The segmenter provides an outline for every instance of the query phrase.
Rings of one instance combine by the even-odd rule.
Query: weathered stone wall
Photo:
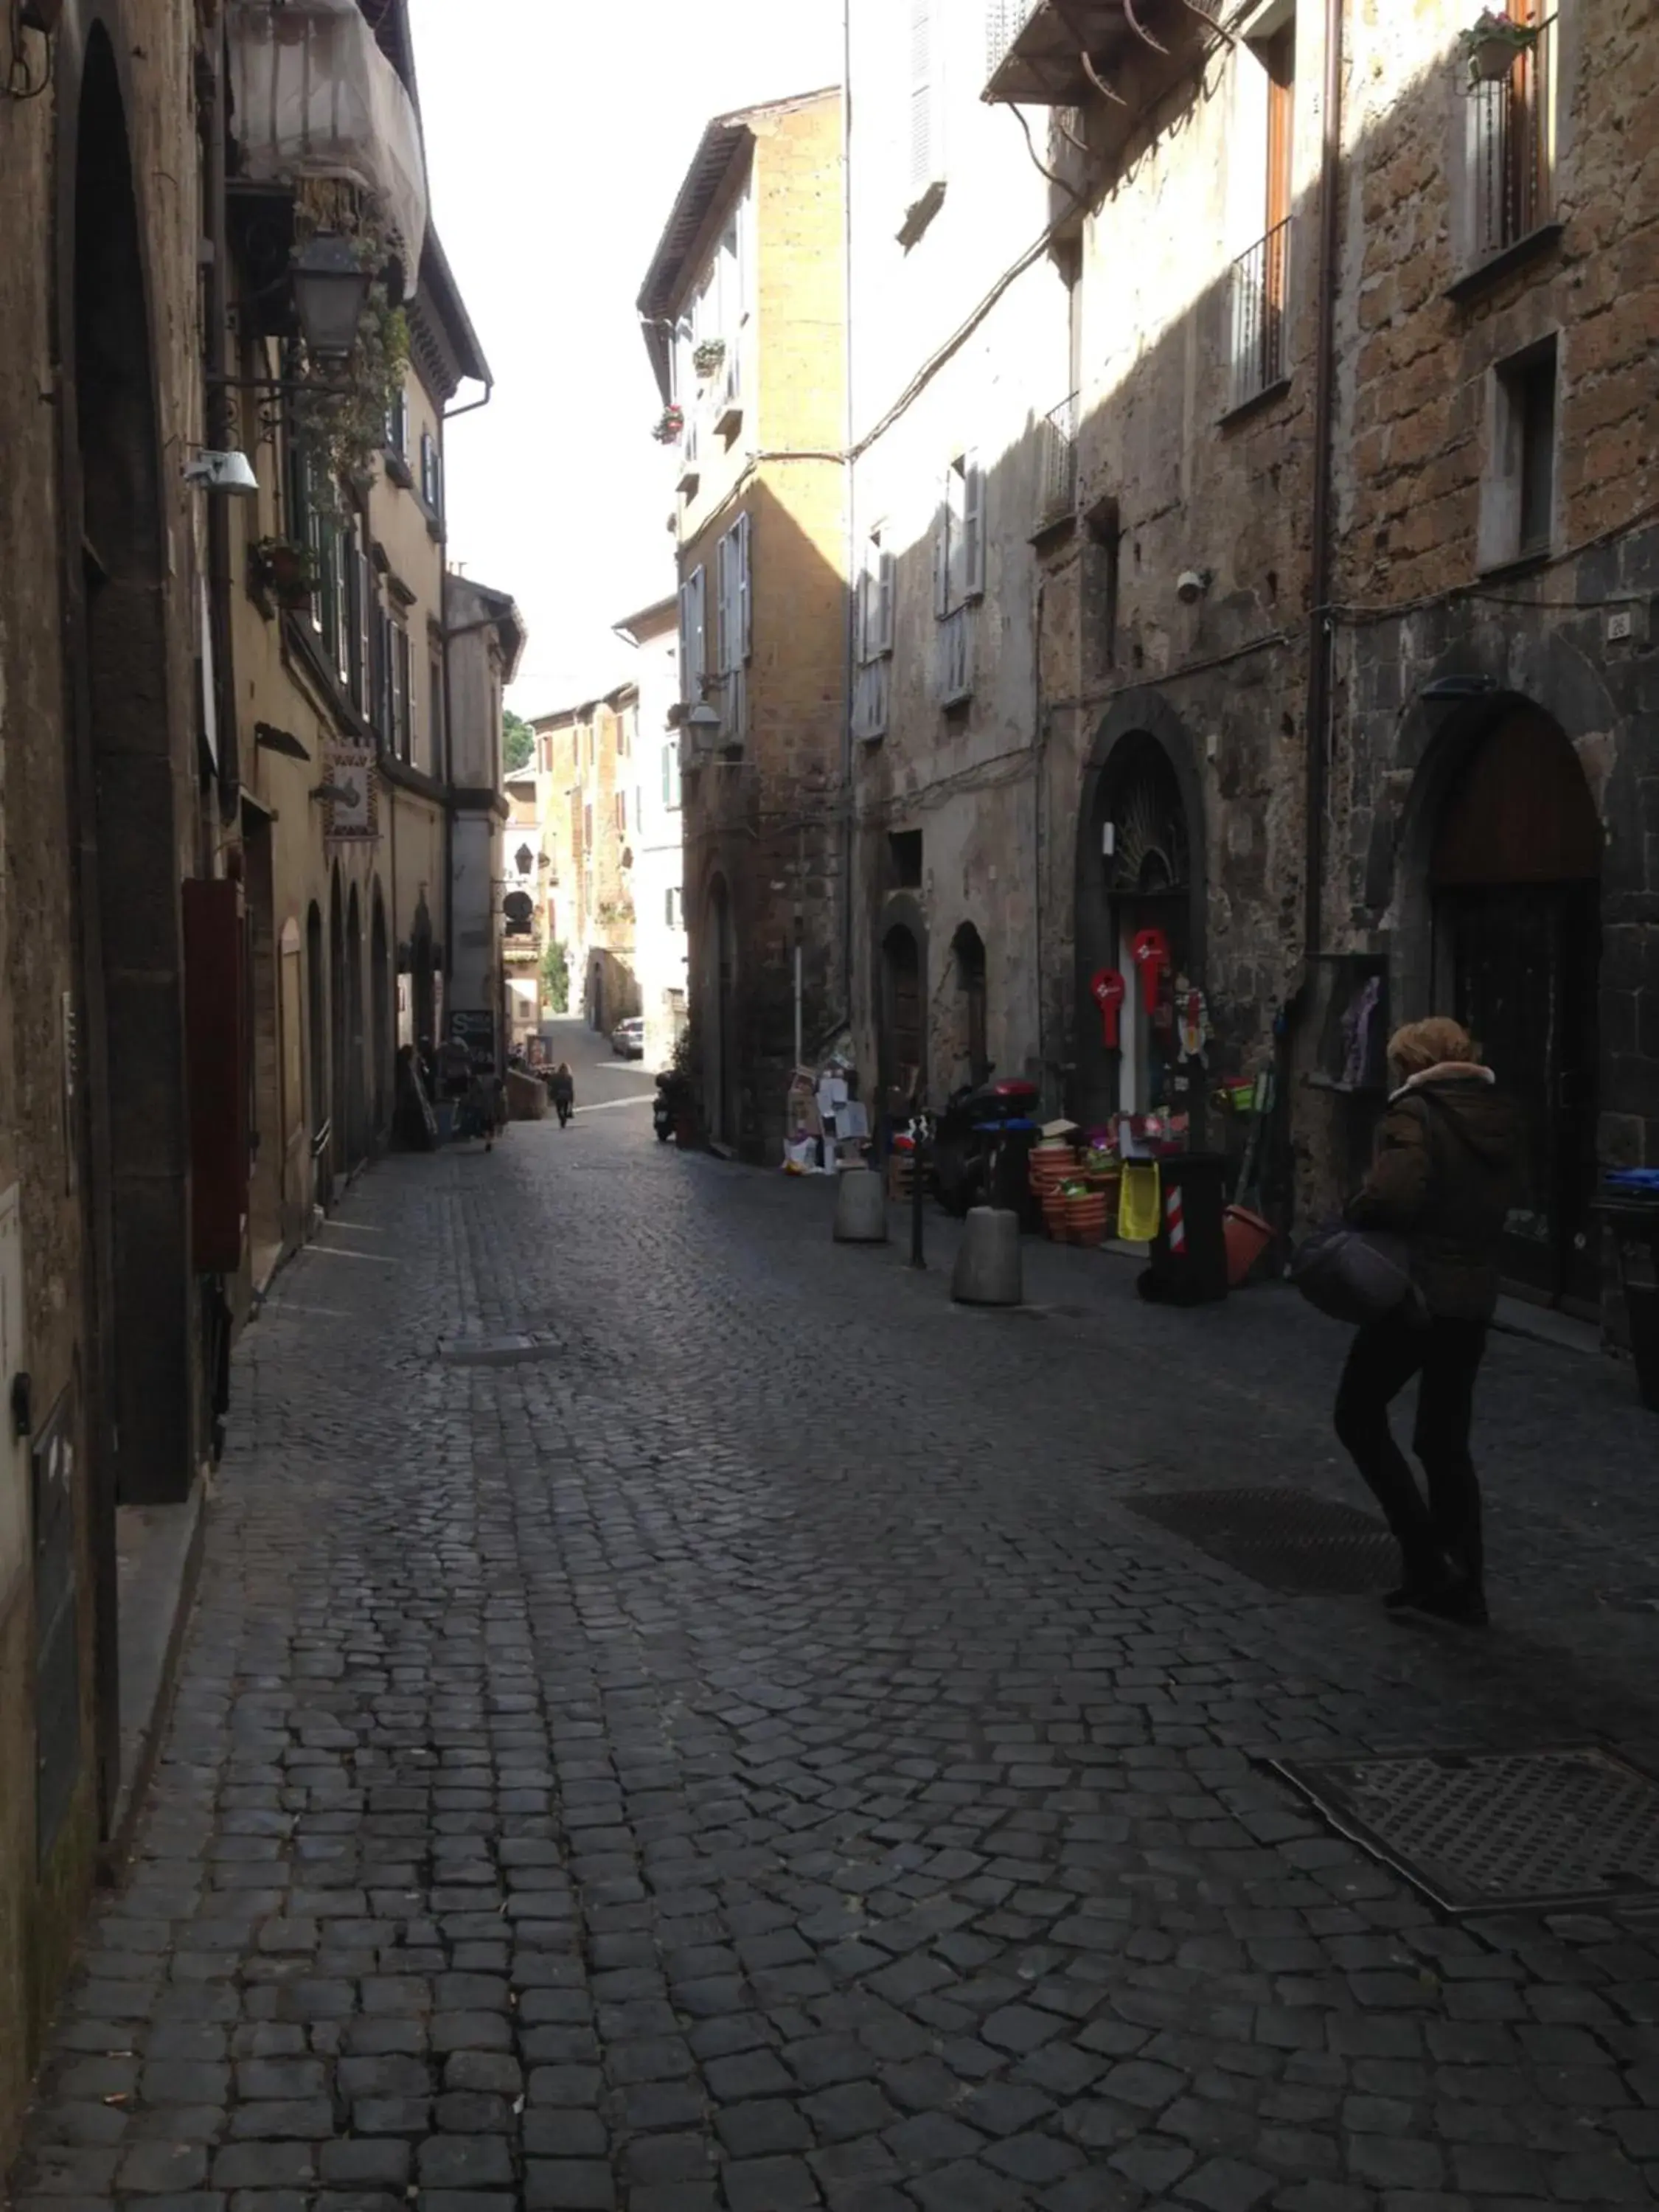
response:
[[[1345,246],[1339,455],[1340,631],[1326,903],[1332,945],[1389,951],[1397,1015],[1425,1012],[1432,981],[1420,952],[1428,887],[1413,838],[1415,812],[1474,710],[1425,701],[1425,686],[1446,676],[1485,682],[1492,697],[1527,699],[1547,709],[1571,739],[1604,823],[1598,1150],[1608,1162],[1659,1164],[1659,649],[1650,597],[1659,584],[1659,440],[1655,434],[1651,344],[1659,320],[1659,27],[1643,0],[1561,11],[1553,38],[1554,230],[1481,276],[1468,240],[1468,106],[1452,49],[1463,15],[1448,1],[1404,21],[1382,4],[1358,11]],[[1552,336],[1558,349],[1558,457],[1553,525],[1547,554],[1503,573],[1490,520],[1499,421],[1498,363]]]
[[[89,1085],[110,1064],[105,1039],[89,1026],[76,854],[92,807],[64,647],[83,563],[79,523],[65,519],[64,481],[75,482],[73,356],[74,127],[88,40],[106,35],[123,94],[144,276],[167,573],[161,588],[167,696],[152,710],[169,716],[173,802],[145,826],[159,842],[158,867],[176,879],[198,866],[191,660],[201,501],[179,483],[178,457],[199,435],[193,369],[199,216],[191,72],[197,11],[179,0],[131,7],[118,0],[70,0],[55,38],[52,88],[30,101],[0,100],[0,199],[9,216],[0,249],[0,1192],[16,1188],[21,1211],[22,1311],[8,1316],[9,1356],[29,1376],[37,1424],[67,1389],[76,1391],[77,1576],[82,1619],[80,1780],[75,1802],[45,1865],[36,1862],[33,1584],[25,1547],[28,1449],[6,1446],[0,1468],[0,2172],[6,2167],[40,2036],[59,1989],[89,1878],[97,1830],[89,1483],[105,1443],[98,1412],[99,1347],[88,1337],[94,1261],[84,1121]],[[66,1006],[80,1028],[77,1085],[72,1100],[64,1085]],[[25,32],[25,57],[38,76],[46,70],[46,42]]]

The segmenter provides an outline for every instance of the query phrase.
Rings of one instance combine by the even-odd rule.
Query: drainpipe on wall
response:
[[[1331,611],[1333,553],[1333,491],[1336,362],[1335,311],[1340,233],[1339,194],[1341,179],[1343,0],[1326,0],[1322,134],[1310,561],[1310,639],[1306,732],[1304,931],[1303,994],[1310,994],[1322,936],[1323,817],[1327,798],[1327,745],[1333,698],[1334,629]]]

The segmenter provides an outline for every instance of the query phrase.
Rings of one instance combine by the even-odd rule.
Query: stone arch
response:
[[[906,1069],[916,1070],[918,1098],[928,1097],[928,934],[921,902],[908,891],[890,892],[878,912],[876,952],[878,1078],[883,1109],[890,1108],[906,1081]]]
[[[348,1166],[354,1166],[363,1159],[368,1149],[367,1115],[368,1047],[365,1015],[363,930],[359,887],[354,881],[347,896],[345,938],[346,1059],[345,1136]]]
[[[1134,977],[1127,973],[1121,1051],[1109,1053],[1091,985],[1101,969],[1125,971],[1123,941],[1128,925],[1155,922],[1169,934],[1177,966],[1202,984],[1207,951],[1207,881],[1206,818],[1196,749],[1184,723],[1158,690],[1141,686],[1116,700],[1097,731],[1085,769],[1079,811],[1074,884],[1076,1073],[1073,1111],[1085,1123],[1099,1121],[1121,1104],[1146,1105],[1135,1088],[1149,1080],[1147,1070],[1129,1066],[1137,1041]],[[1135,881],[1121,842],[1118,816],[1139,792],[1149,792],[1170,818],[1167,833],[1156,822],[1146,826],[1147,865]],[[1107,824],[1115,830],[1113,854],[1104,852]],[[1160,848],[1179,836],[1180,854]]]
[[[986,948],[979,930],[971,921],[963,921],[951,938],[955,1012],[955,1051],[965,1080],[976,1085],[985,1081],[989,1070],[988,963]]]

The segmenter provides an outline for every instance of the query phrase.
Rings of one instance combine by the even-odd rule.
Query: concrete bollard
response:
[[[988,1207],[975,1207],[968,1213],[953,1271],[951,1296],[957,1302],[985,1306],[1014,1306],[1023,1302],[1023,1269],[1018,1213]]]
[[[886,1242],[888,1235],[885,1196],[881,1176],[865,1167],[842,1170],[838,1176],[834,1229],[834,1241],[872,1243]]]

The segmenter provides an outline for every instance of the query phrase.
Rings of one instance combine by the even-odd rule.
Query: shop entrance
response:
[[[1510,1215],[1502,1261],[1507,1277],[1552,1300],[1595,1301],[1597,1277],[1587,1211],[1595,1188],[1601,823],[1572,746],[1557,723],[1535,706],[1510,706],[1479,741],[1453,785],[1438,823],[1432,858],[1437,1000],[1468,1028],[1524,1116],[1528,1145],[1526,1184]]]
[[[1109,922],[1108,961],[1124,978],[1115,1104],[1120,1111],[1137,1115],[1185,1105],[1172,1093],[1171,1079],[1176,1065],[1173,1015],[1173,978],[1191,972],[1190,919],[1192,898],[1190,841],[1186,811],[1173,769],[1163,747],[1149,736],[1129,738],[1114,757],[1110,778],[1103,779],[1099,848]],[[1143,932],[1159,931],[1169,947],[1170,964],[1149,1002],[1137,969],[1134,948]],[[1098,1017],[1091,1005],[1087,1012],[1099,1032]]]

